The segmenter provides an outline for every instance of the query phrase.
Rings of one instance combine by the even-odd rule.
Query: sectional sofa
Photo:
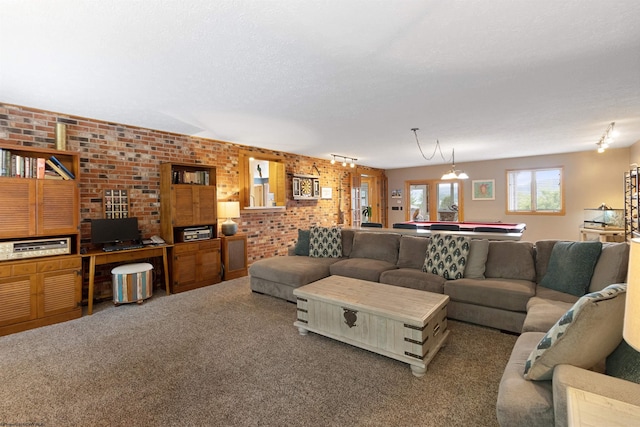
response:
[[[333,228],[332,234],[320,236],[330,247],[314,247],[314,234],[302,229],[295,247],[289,249],[289,256],[274,257],[254,262],[249,269],[251,290],[295,302],[294,289],[331,275],[344,276],[449,295],[448,318],[521,334],[515,346],[501,382],[497,407],[498,422],[502,425],[566,425],[566,387],[571,386],[596,392],[604,388],[610,395],[640,405],[640,384],[588,370],[592,366],[562,364],[561,368],[555,369],[553,378],[534,381],[524,378],[523,371],[527,359],[548,331],[554,328],[565,313],[584,300],[583,294],[601,291],[610,285],[623,283],[626,277],[629,249],[627,243],[583,244],[576,248],[575,243],[546,240],[536,242],[469,240],[462,271],[442,275],[423,271],[427,251],[435,249],[431,241],[444,236],[420,237],[392,233]],[[591,254],[579,257],[579,262],[564,260],[556,254],[587,247]],[[622,339],[622,327],[616,322],[602,322],[613,325],[614,333],[608,345],[618,344]],[[555,284],[579,280],[566,275],[580,276],[582,293]],[[598,308],[607,304],[595,302],[589,305]],[[603,358],[613,352],[614,348],[607,348]]]

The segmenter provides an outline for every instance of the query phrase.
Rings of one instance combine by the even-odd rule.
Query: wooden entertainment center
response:
[[[18,176],[0,176],[0,242],[6,246],[0,262],[0,336],[81,317],[82,311],[80,303],[82,285],[80,247],[79,216],[79,154],[72,152],[0,144],[3,153],[9,152],[25,165],[55,156],[75,177],[74,179],[47,179],[44,174],[34,176],[29,170]],[[29,245],[36,240],[69,240],[67,253],[61,254],[31,250],[20,252],[10,250],[8,245],[23,244]]]
[[[161,229],[162,237],[168,244],[174,245],[170,259],[172,292],[181,292],[221,282],[221,242],[217,235],[217,219],[216,168],[204,165],[173,163],[162,163],[160,168]],[[212,238],[206,240],[184,241],[184,230],[195,227],[211,227]]]

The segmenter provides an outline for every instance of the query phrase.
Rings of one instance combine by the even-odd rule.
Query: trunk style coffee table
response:
[[[425,375],[427,366],[448,337],[446,310],[449,297],[445,295],[339,276],[331,276],[296,289],[293,293],[297,298],[297,320],[294,324],[303,336],[309,331],[341,341],[410,364],[413,375],[420,377]]]

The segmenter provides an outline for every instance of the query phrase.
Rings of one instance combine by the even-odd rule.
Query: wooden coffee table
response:
[[[446,310],[449,297],[445,295],[339,276],[331,276],[293,290],[297,300],[297,320],[294,324],[303,336],[309,331],[341,341],[410,364],[413,375],[420,377],[425,375],[427,366],[448,337]]]

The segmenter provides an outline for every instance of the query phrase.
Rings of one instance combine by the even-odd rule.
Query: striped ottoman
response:
[[[113,296],[114,304],[129,303],[136,302],[140,304],[146,299],[152,296],[153,289],[152,272],[153,266],[148,263],[135,263],[118,266],[112,269]]]

